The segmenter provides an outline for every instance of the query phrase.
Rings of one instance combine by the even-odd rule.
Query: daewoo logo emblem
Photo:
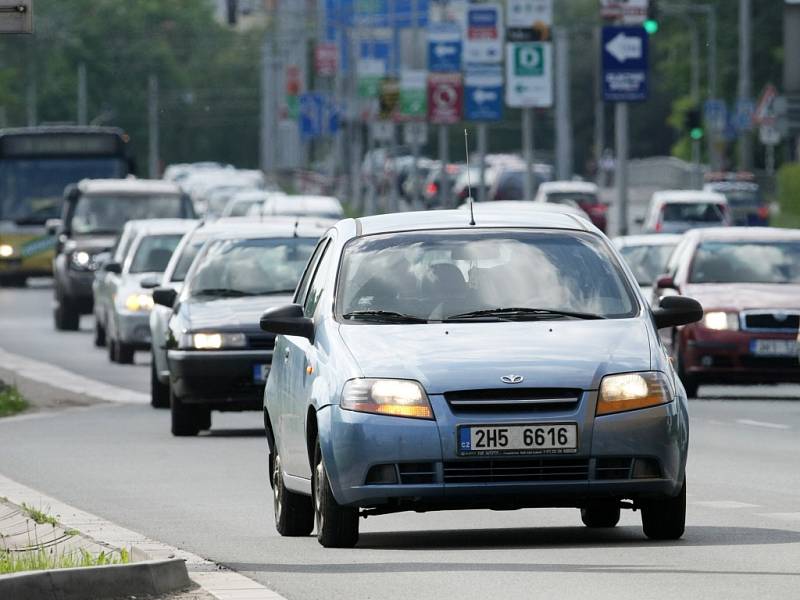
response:
[[[501,377],[501,381],[507,384],[516,384],[521,383],[524,379],[524,377],[519,375],[509,374],[511,375],[505,375]]]

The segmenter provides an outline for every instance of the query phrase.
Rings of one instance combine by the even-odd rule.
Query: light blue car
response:
[[[606,237],[587,221],[565,214],[479,212],[473,226],[468,210],[385,215],[341,221],[322,237],[307,266],[291,304],[266,310],[260,327],[278,335],[264,403],[277,530],[286,537],[316,533],[323,547],[348,547],[357,544],[359,517],[399,512],[477,508],[500,509],[564,506],[580,508],[583,522],[590,527],[614,527],[623,508],[641,509],[644,533],[652,539],[677,539],[683,534],[685,518],[685,474],[689,429],[686,394],[659,339],[657,328],[687,324],[702,319],[702,307],[689,297],[667,296],[655,312],[644,302],[634,278]]]

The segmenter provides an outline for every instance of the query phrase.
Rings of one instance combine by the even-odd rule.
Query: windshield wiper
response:
[[[293,294],[295,290],[293,289],[283,289],[279,290],[265,290],[251,293],[253,295],[278,295]]]
[[[241,297],[254,295],[253,293],[227,288],[209,288],[195,291],[191,294],[194,296],[204,295],[222,297]]]
[[[400,323],[428,323],[427,319],[415,316],[392,311],[376,310],[359,310],[346,313],[342,315],[344,319],[355,320],[369,320]]]
[[[592,313],[588,313],[537,308],[519,307],[507,307],[472,311],[448,316],[443,321],[447,321],[477,319],[488,317],[495,317],[512,320],[516,319],[521,320],[531,320],[566,317],[569,318],[590,320],[605,319],[604,316]]]

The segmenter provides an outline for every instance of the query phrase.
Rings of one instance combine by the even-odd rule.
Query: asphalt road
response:
[[[265,446],[258,413],[216,415],[212,433],[191,440],[170,437],[168,412],[135,405],[104,405],[27,420],[0,420],[0,473],[13,479],[134,530],[224,564],[269,586],[291,599],[420,598],[676,598],[799,598],[800,590],[800,403],[769,398],[780,395],[800,397],[797,386],[778,388],[720,388],[711,391],[725,399],[693,401],[686,537],[676,542],[650,542],[643,537],[638,513],[624,512],[620,526],[610,531],[588,530],[581,525],[577,509],[560,509],[505,512],[476,511],[382,516],[363,521],[360,545],[350,550],[325,550],[312,538],[279,538],[273,528]],[[147,391],[147,355],[137,356],[137,366],[109,366],[105,353],[92,347],[89,318],[77,334],[55,334],[49,317],[49,289],[0,290],[0,347],[116,385]],[[758,400],[732,399],[727,394],[762,397]]]

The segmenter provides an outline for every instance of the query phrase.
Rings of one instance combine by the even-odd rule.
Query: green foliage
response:
[[[130,553],[124,549],[109,552],[101,551],[99,555],[95,555],[80,547],[77,551],[62,552],[50,547],[39,546],[34,549],[22,551],[0,550],[0,575],[24,571],[66,568],[101,566],[119,564],[125,564],[130,562]]]
[[[26,514],[36,523],[40,525],[45,524],[49,524],[55,527],[58,523],[57,519],[41,510],[30,506],[24,503],[22,503],[21,507]]]
[[[777,175],[778,201],[780,208],[780,215],[775,221],[782,226],[796,226],[800,225],[800,164],[796,163],[784,164],[779,170]]]
[[[19,392],[16,387],[7,385],[0,381],[0,417],[4,417],[19,413],[27,409],[29,405],[27,401]]]

